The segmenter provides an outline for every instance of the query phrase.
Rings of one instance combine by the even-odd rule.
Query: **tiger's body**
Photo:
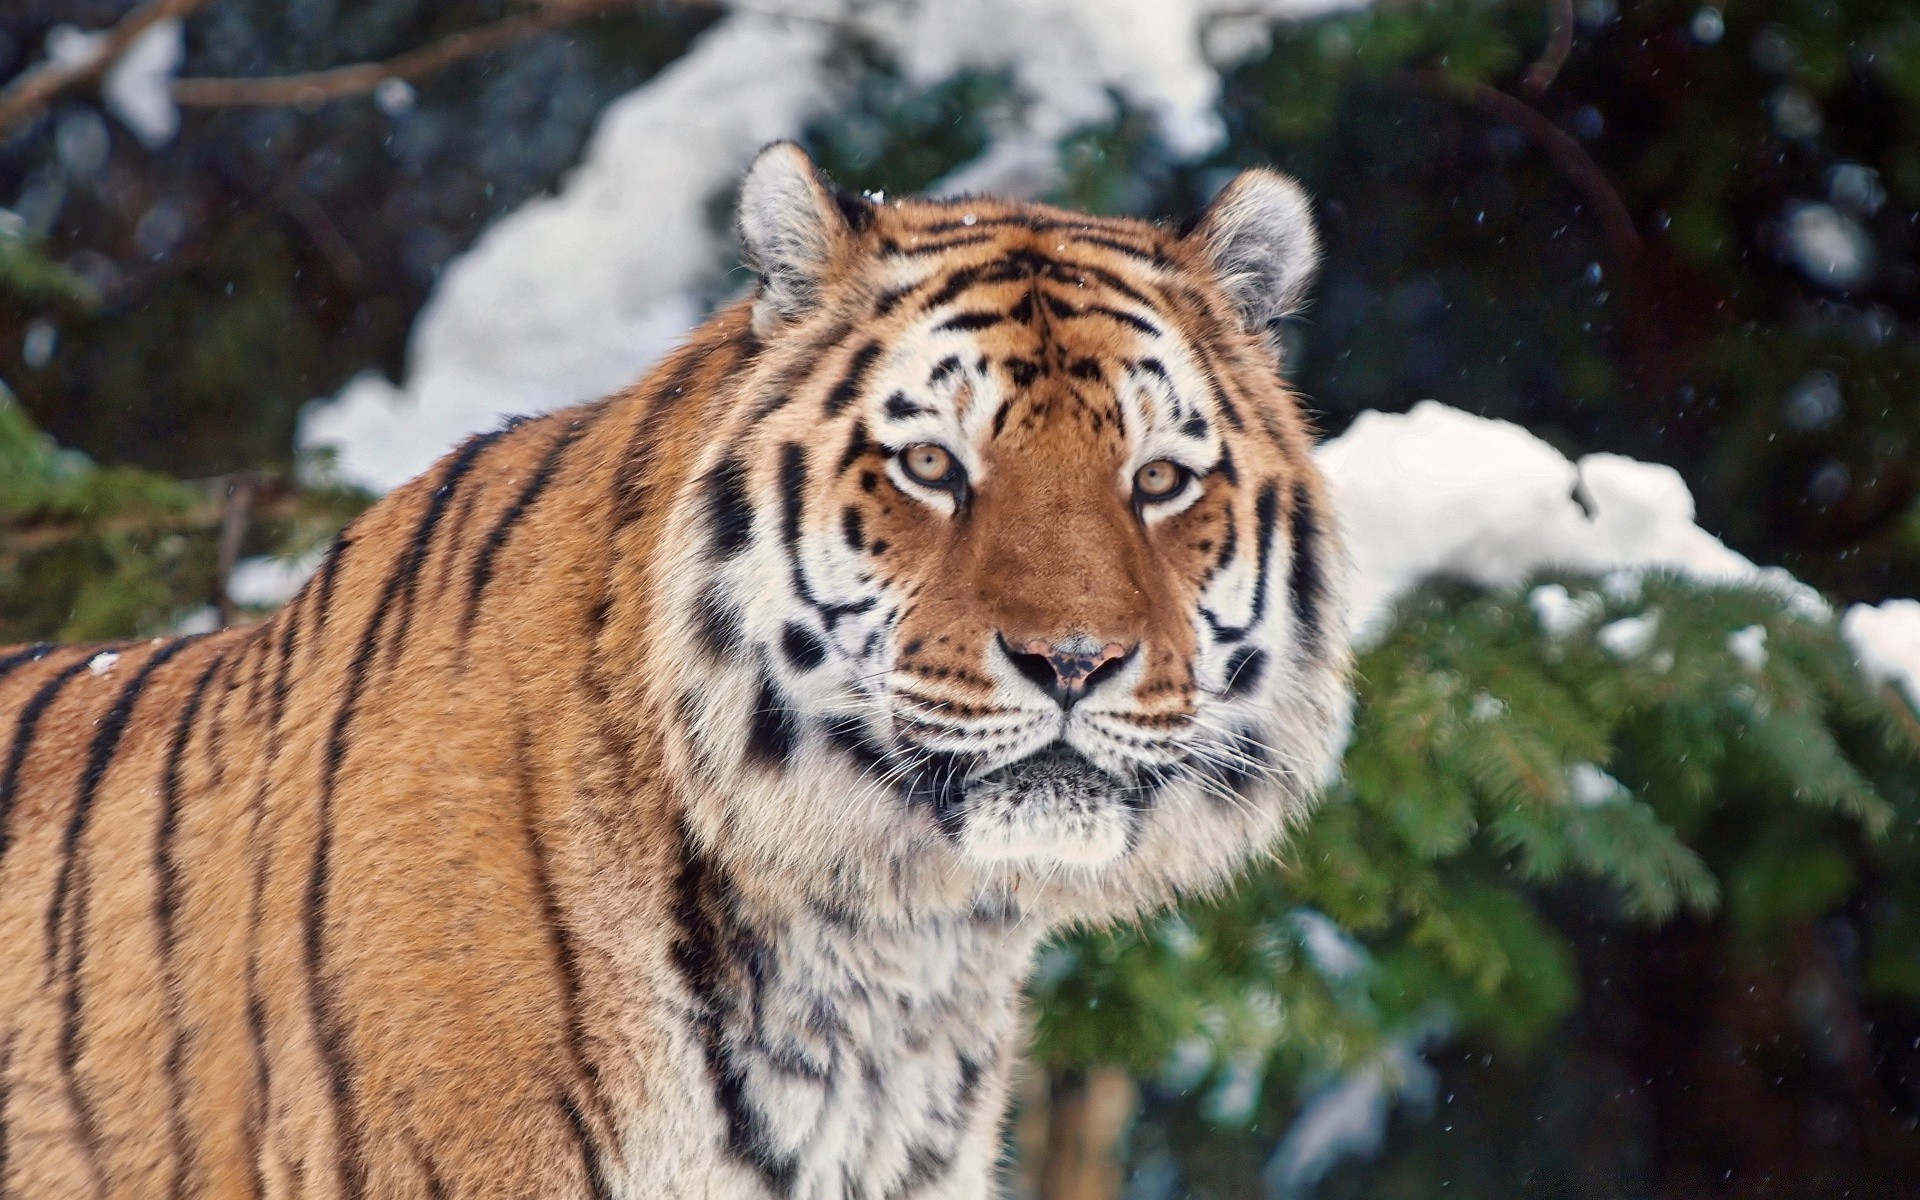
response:
[[[878,206],[829,195],[792,147],[771,149],[743,191],[742,235],[763,281],[627,393],[477,437],[355,520],[298,598],[253,628],[118,646],[0,649],[0,1196],[980,1197],[990,1191],[1031,950],[1064,920],[1120,918],[1221,881],[1298,817],[1338,746],[1346,702],[1338,555],[1302,424],[1262,333],[1304,283],[1313,243],[1297,193],[1273,175],[1243,176],[1191,234],[994,201]]]

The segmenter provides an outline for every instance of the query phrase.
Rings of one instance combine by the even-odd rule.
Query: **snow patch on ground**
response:
[[[1325,444],[1317,454],[1342,523],[1355,574],[1350,586],[1350,626],[1360,642],[1380,633],[1396,599],[1434,575],[1462,577],[1489,587],[1512,587],[1545,568],[1609,574],[1608,587],[1630,593],[1636,572],[1668,568],[1704,581],[1760,583],[1779,589],[1810,616],[1829,612],[1817,593],[1778,568],[1759,568],[1695,524],[1693,499],[1677,471],[1611,454],[1590,454],[1575,462],[1516,424],[1474,416],[1429,400],[1405,414],[1363,413],[1343,435]],[[1532,592],[1530,602],[1547,631],[1563,635],[1596,615],[1552,584]],[[1623,630],[1621,652],[1632,648]]]
[[[1219,139],[1218,72],[1201,45],[1220,17],[1303,16],[1354,6],[1356,0],[949,0],[936,4],[892,0],[813,0],[776,15],[740,9],[706,32],[684,57],[606,110],[579,166],[555,196],[537,199],[502,220],[445,271],[415,326],[404,385],[367,373],[306,414],[299,437],[306,448],[332,447],[346,479],[384,491],[418,473],[467,434],[493,427],[507,414],[536,412],[598,397],[633,382],[703,317],[709,299],[732,289],[718,273],[727,251],[710,218],[710,204],[735,184],[756,150],[769,141],[792,136],[835,99],[835,79],[826,63],[838,26],[865,35],[918,83],[931,83],[965,69],[1008,69],[1027,96],[1023,122],[940,188],[1032,195],[1052,182],[1060,136],[1113,115],[1115,92],[1157,117],[1170,144],[1183,153],[1202,153]]]

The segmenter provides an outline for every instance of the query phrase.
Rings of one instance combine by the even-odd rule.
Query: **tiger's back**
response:
[[[827,194],[792,148],[775,148],[749,178],[742,229],[763,279],[758,296],[722,311],[629,392],[473,438],[353,522],[303,591],[270,621],[197,638],[0,651],[0,1196],[978,1196],[988,1187],[1019,1031],[1019,985],[1038,937],[1063,919],[1119,916],[1224,878],[1300,812],[1339,735],[1346,664],[1336,616],[1338,555],[1299,416],[1277,379],[1262,325],[1294,297],[1300,247],[1254,245],[1295,231],[1305,207],[1271,182],[1229,196],[1196,235],[983,201],[981,226],[940,204],[877,208]],[[1148,437],[1166,492],[1117,496],[1134,465],[1080,471]],[[908,448],[951,445],[948,483],[901,474]],[[1043,569],[1052,560],[1101,583],[1080,595]]]
[[[631,430],[599,405],[481,435],[354,523],[301,594],[272,619],[242,630],[106,646],[12,648],[0,654],[0,985],[0,1184],[5,1195],[407,1194],[410,1181],[467,1192],[560,1194],[588,1177],[582,1141],[607,1124],[587,1091],[568,1010],[572,950],[557,940],[538,789],[565,769],[567,721],[543,720],[536,748],[524,713],[558,714],[576,679],[542,674],[552,663],[516,661],[512,648],[529,622],[550,657],[572,636],[588,659],[596,604],[577,559],[551,552],[537,565],[514,553],[517,539],[585,545],[608,530],[603,494],[566,497],[617,458]],[[397,1130],[380,1112],[419,1079],[444,1094]],[[347,1027],[344,1012],[372,1002],[390,1033]],[[553,1162],[525,1152],[545,1141],[572,1148]]]

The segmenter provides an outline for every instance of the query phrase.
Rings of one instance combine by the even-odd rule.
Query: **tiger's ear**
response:
[[[793,319],[807,312],[836,256],[849,246],[854,233],[872,219],[870,204],[825,185],[807,154],[793,142],[774,142],[759,153],[742,183],[736,224],[747,262],[761,278],[761,288],[754,310],[754,326],[763,335],[784,320]]]
[[[1277,322],[1298,310],[1318,264],[1319,248],[1308,198],[1296,181],[1273,170],[1255,168],[1244,171],[1223,189],[1202,216],[1189,239],[1196,242],[1249,329],[1265,334]]]

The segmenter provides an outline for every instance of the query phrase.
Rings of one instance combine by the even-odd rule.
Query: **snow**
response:
[[[1841,632],[1864,673],[1877,683],[1892,683],[1903,689],[1910,703],[1920,710],[1920,600],[1898,599],[1875,605],[1856,604],[1847,611],[1841,622]]]
[[[1627,799],[1631,793],[1618,779],[1594,763],[1582,761],[1572,765],[1567,772],[1568,794],[1578,807],[1593,808]]]
[[[164,18],[147,27],[126,48],[105,73],[101,90],[106,107],[149,148],[156,148],[170,141],[179,128],[179,113],[171,95],[171,82],[185,58],[183,26],[179,18]],[[108,35],[102,31],[87,31],[65,23],[50,30],[45,43],[49,64],[64,68],[87,68],[105,51]]]
[[[1316,910],[1302,907],[1292,911],[1291,919],[1305,948],[1315,967],[1324,977],[1336,981],[1350,978],[1368,966],[1371,958],[1365,949],[1329,918]]]
[[[1542,629],[1551,638],[1558,640],[1566,637],[1583,627],[1599,615],[1605,605],[1598,595],[1586,593],[1575,599],[1562,584],[1547,584],[1534,588],[1529,595],[1529,605]]]
[[[171,94],[171,82],[185,59],[183,25],[178,17],[156,21],[137,36],[107,72],[101,89],[107,108],[151,150],[167,144],[179,130],[180,114]]]
[[[297,559],[263,556],[245,559],[235,564],[227,583],[227,596],[236,605],[252,608],[277,607],[293,597],[324,561],[328,549],[324,547]]]
[[[1511,587],[1548,568],[1605,575],[1611,588],[1630,587],[1636,575],[1655,569],[1673,570],[1702,581],[1757,583],[1777,589],[1810,617],[1828,612],[1817,593],[1778,568],[1759,568],[1694,523],[1695,508],[1685,483],[1673,469],[1609,454],[1590,454],[1575,462],[1516,424],[1478,417],[1427,400],[1405,414],[1363,413],[1343,435],[1325,444],[1317,454],[1341,520],[1354,573],[1350,591],[1350,626],[1362,643],[1381,632],[1395,600],[1426,578],[1455,575],[1494,588]],[[1563,636],[1598,613],[1554,584],[1530,593],[1531,607],[1548,633]]]
[[[1022,122],[936,191],[985,190],[1031,196],[1051,183],[1060,136],[1113,115],[1115,93],[1156,117],[1169,144],[1185,154],[1208,150],[1223,133],[1214,108],[1220,77],[1202,49],[1203,34],[1222,14],[1304,16],[1354,6],[1351,0],[959,0],[930,4],[898,0],[815,0],[768,13],[739,8],[709,30],[680,60],[605,111],[578,167],[554,196],[536,199],[502,220],[446,269],[415,326],[403,385],[366,373],[304,416],[300,440],[307,448],[334,447],[345,478],[383,491],[418,473],[459,440],[513,413],[542,411],[606,394],[633,381],[701,319],[711,301],[742,281],[721,276],[727,247],[709,220],[711,202],[729,191],[762,144],[793,135],[837,97],[828,58],[840,30],[856,30],[922,85],[967,69],[1007,69],[1027,97]]]
[[[119,653],[112,651],[101,651],[88,660],[87,668],[92,675],[99,677],[108,674],[118,662],[121,657]]]
[[[106,36],[104,32],[83,30],[71,24],[60,24],[49,30],[45,42],[48,64],[57,68],[86,69],[91,67],[105,49]]]
[[[1657,634],[1659,625],[1658,613],[1650,613],[1618,619],[1601,628],[1595,635],[1596,644],[1615,657],[1623,660],[1638,658],[1650,647]]]
[[[403,389],[370,372],[352,381],[334,404],[309,410],[300,433],[305,446],[337,446],[343,476],[383,491],[419,472],[460,439],[515,413],[542,411],[604,395],[632,382],[703,317],[705,294],[726,288],[717,271],[723,253],[709,222],[707,202],[734,184],[759,146],[792,133],[829,95],[821,60],[831,41],[824,25],[739,14],[722,21],[656,79],[607,108],[578,167],[557,195],[536,199],[501,221],[448,267],[416,324],[409,350],[410,370]]]
[[[1854,218],[1825,203],[1791,205],[1785,219],[1785,235],[1789,255],[1811,281],[1841,289],[1865,282],[1874,264],[1875,247],[1865,228]]]
[[[1763,669],[1768,659],[1768,653],[1766,649],[1767,629],[1764,625],[1754,624],[1730,633],[1725,641],[1729,654],[1749,670],[1757,672]]]
[[[1390,1109],[1397,1100],[1419,1110],[1431,1110],[1438,1087],[1438,1073],[1421,1058],[1422,1046],[1445,1035],[1444,1026],[1430,1022],[1390,1039],[1377,1056],[1329,1082],[1309,1096],[1262,1173],[1263,1194],[1283,1200],[1311,1195],[1316,1185],[1341,1159],[1351,1156],[1373,1157],[1383,1144]]]

